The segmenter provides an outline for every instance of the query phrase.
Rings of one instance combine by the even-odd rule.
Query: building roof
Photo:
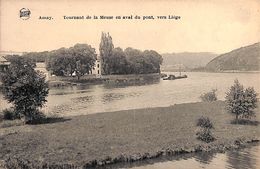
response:
[[[43,62],[37,62],[36,64],[36,68],[46,68],[46,64]]]
[[[3,57],[5,56],[1,56],[0,54],[0,62],[9,62]]]

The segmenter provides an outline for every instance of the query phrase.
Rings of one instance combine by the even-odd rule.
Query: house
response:
[[[0,55],[0,72],[2,72],[6,71],[6,70],[10,64],[11,63],[7,61],[4,57],[5,56]]]
[[[96,75],[96,77],[101,77],[101,60],[99,56],[95,62],[95,64],[93,70],[92,69],[91,74]]]
[[[24,52],[7,51],[0,51],[0,72],[2,72],[6,70],[10,64],[11,63],[7,61],[5,57],[5,56],[10,55],[22,55]]]
[[[38,71],[42,72],[46,77],[46,79],[48,82],[50,73],[47,71],[45,62],[36,62],[36,65],[35,70]]]

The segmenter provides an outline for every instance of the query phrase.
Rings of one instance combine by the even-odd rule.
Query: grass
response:
[[[100,165],[120,161],[132,161],[156,157],[165,154],[172,154],[180,152],[185,152],[208,149],[215,147],[220,146],[224,149],[238,140],[247,141],[254,139],[259,139],[260,135],[259,126],[253,125],[234,125],[230,122],[235,118],[230,114],[228,114],[224,108],[224,102],[220,101],[215,102],[191,103],[182,104],[166,107],[151,108],[102,113],[83,116],[70,117],[70,120],[56,123],[37,125],[31,125],[17,126],[6,128],[0,128],[0,158],[5,160],[14,158],[32,165],[68,165],[79,166]],[[196,139],[196,121],[200,116],[205,116],[210,118],[214,125],[214,133],[215,141],[208,144]],[[259,121],[259,117],[254,121]],[[257,114],[259,113],[259,109],[257,109]]]
[[[0,128],[5,128],[15,126],[21,126],[25,124],[25,121],[20,119],[15,119],[17,120],[3,120],[0,124]]]

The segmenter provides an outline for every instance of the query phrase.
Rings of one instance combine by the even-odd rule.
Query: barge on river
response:
[[[187,78],[188,76],[187,75],[183,75],[177,76],[173,75],[169,75],[168,77],[162,79],[165,80],[173,80]]]

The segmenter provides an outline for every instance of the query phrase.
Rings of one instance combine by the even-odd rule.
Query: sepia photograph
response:
[[[260,19],[260,0],[101,0],[0,0],[0,169],[180,169],[260,169]]]

